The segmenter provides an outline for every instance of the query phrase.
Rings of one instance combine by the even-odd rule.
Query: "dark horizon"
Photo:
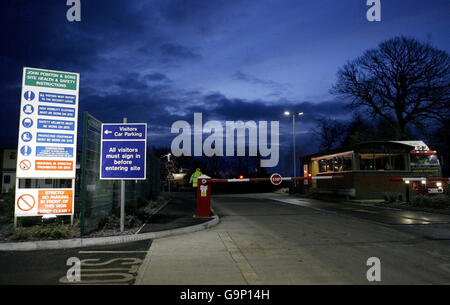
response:
[[[81,22],[68,22],[66,18],[67,7],[64,1],[59,1],[4,3],[1,11],[3,44],[0,53],[2,76],[0,80],[0,101],[4,107],[0,117],[4,128],[0,135],[0,146],[16,147],[17,143],[22,66],[76,72],[80,74],[79,136],[82,131],[82,115],[85,110],[104,122],[121,122],[124,115],[132,122],[147,122],[149,126],[149,142],[151,147],[167,147],[176,135],[170,133],[171,124],[179,119],[192,123],[194,111],[203,113],[204,120],[234,121],[263,120],[280,122],[280,170],[287,167],[283,164],[292,154],[292,121],[282,113],[286,110],[302,111],[306,114],[297,120],[297,155],[319,151],[319,144],[312,131],[316,126],[316,118],[323,117],[344,121],[351,118],[352,112],[346,108],[347,101],[328,92],[336,81],[336,73],[346,62],[362,55],[366,50],[376,48],[380,42],[399,36],[412,37],[446,52],[450,51],[448,36],[450,6],[448,1],[433,1],[432,5],[421,1],[382,1],[382,22],[367,22],[365,1],[322,1],[312,2],[286,1],[188,1],[115,1],[106,4],[100,1],[81,1]]]

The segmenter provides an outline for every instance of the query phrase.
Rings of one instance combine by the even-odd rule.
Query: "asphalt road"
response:
[[[381,284],[450,284],[450,216],[390,209],[353,204],[323,202],[310,199],[298,199],[278,194],[214,195],[213,209],[221,218],[221,223],[212,229],[153,241],[148,265],[142,267],[143,272],[140,284],[325,284],[372,284],[367,279],[368,259],[372,257],[379,258],[381,263]]]
[[[64,285],[69,284],[131,284],[135,281],[138,269],[144,259],[148,249],[151,245],[151,241],[141,241],[124,244],[70,249],[4,252],[0,251],[0,285],[55,285],[60,284]],[[80,281],[75,281],[69,282],[67,276],[69,269],[75,265],[67,265],[68,259],[72,257],[79,258],[81,265],[81,276]],[[68,274],[73,275],[73,271]]]
[[[431,214],[422,212],[388,209],[366,205],[320,201],[268,193],[214,196],[213,207],[221,219],[221,223],[212,229],[149,241],[138,242],[119,245],[71,249],[22,252],[0,252],[0,284],[134,284],[221,284],[370,284],[366,278],[367,260],[371,257],[379,257],[381,264],[381,284],[450,284],[450,215]],[[171,210],[166,209],[147,230],[154,230],[161,227],[178,225],[192,219],[192,204],[178,200]],[[69,268],[67,261],[71,256],[81,259],[81,282],[68,282],[66,275]]]

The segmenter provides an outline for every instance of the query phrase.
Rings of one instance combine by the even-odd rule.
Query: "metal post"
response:
[[[72,186],[73,202],[72,208],[71,221],[71,226],[73,226],[74,218],[75,199],[75,179],[72,179]]]
[[[125,180],[121,180],[121,195],[120,220],[120,231],[122,232],[124,231],[124,227],[125,209]],[[127,119],[125,116],[123,119],[123,123],[127,123]]]
[[[294,179],[296,176],[296,152],[295,135],[295,111],[293,114],[293,154],[294,162],[293,160],[294,172]],[[296,185],[296,180],[293,180],[293,193],[295,193]]]
[[[407,186],[405,186],[406,196],[406,202],[409,203],[410,201],[410,190],[409,192],[410,188],[409,183],[404,184]]]
[[[15,211],[17,202],[16,201],[17,197],[16,199],[17,190],[19,187],[19,178],[16,177],[15,191],[14,202],[14,229],[18,228],[17,227],[17,217]]]
[[[170,194],[170,185],[171,187],[170,181],[171,180],[167,179],[168,185],[168,191]],[[167,154],[168,159],[168,163],[170,160],[170,153]],[[169,176],[171,172],[168,170],[168,174]]]
[[[294,179],[296,176],[296,149],[295,145],[296,147],[295,140],[295,113],[293,116],[293,146],[294,162],[293,161],[294,169]]]

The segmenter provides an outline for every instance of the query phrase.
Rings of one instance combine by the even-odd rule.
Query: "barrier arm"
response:
[[[270,181],[270,178],[253,178],[235,179],[237,178],[229,179],[214,179],[205,175],[201,175],[203,176],[198,177],[197,190],[197,217],[210,217],[211,183],[232,183],[255,182]],[[303,180],[314,180],[337,179],[344,178],[344,175],[338,175],[334,176],[325,176],[303,177],[282,177],[282,181]]]

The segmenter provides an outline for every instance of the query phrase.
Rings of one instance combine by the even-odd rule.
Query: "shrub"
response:
[[[385,202],[394,203],[399,199],[401,200],[397,194],[384,194],[383,197]]]
[[[24,228],[20,227],[19,227],[10,235],[9,236],[10,239],[15,241],[22,240],[27,240],[31,235],[30,231]]]
[[[437,208],[449,208],[450,206],[450,197],[446,195],[442,194],[437,195],[431,196],[430,195],[431,203],[432,207]]]
[[[104,229],[104,230],[113,229],[120,227],[120,221],[119,217],[118,217],[113,214],[114,215],[107,215],[101,218],[98,224],[98,228],[99,230]]]
[[[429,197],[420,194],[415,196],[414,196],[411,201],[411,204],[414,206],[421,207],[425,207],[429,206],[429,205],[431,201]]]
[[[14,215],[15,211],[14,212],[15,206],[15,193],[14,188],[11,188],[5,196],[4,201],[4,215],[1,219],[3,224],[4,223],[12,223],[14,219]]]
[[[142,225],[142,221],[139,218],[132,215],[129,215],[125,216],[125,221],[124,225],[129,228],[137,227]]]
[[[450,207],[450,197],[446,195],[441,194],[439,195],[428,196],[420,195],[414,196],[411,203],[414,206],[429,208],[441,209]]]
[[[32,232],[33,237],[35,237],[45,239],[56,239],[67,238],[69,235],[69,227],[64,225],[61,225],[51,224],[49,225],[42,225],[33,227]]]
[[[394,194],[390,194],[389,197],[389,202],[392,203],[396,202],[397,198],[398,197]]]

